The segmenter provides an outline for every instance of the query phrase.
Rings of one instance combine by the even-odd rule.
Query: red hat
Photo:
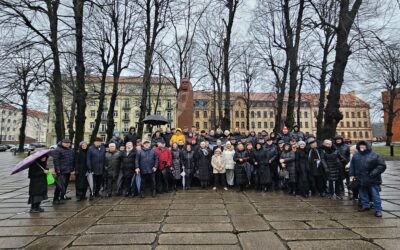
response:
[[[290,131],[288,129],[285,125],[282,130],[282,131],[287,133],[288,132]]]

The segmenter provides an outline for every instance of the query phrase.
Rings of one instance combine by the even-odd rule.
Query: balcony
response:
[[[124,122],[129,122],[130,120],[130,118],[129,117],[125,117],[121,120]]]
[[[172,111],[173,109],[173,107],[171,106],[167,106],[166,109],[166,111]]]
[[[124,110],[130,110],[131,108],[131,106],[129,105],[123,105],[122,108]]]

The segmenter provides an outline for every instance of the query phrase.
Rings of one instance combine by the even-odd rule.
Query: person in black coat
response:
[[[254,156],[255,158],[254,163],[255,171],[257,172],[258,182],[262,191],[266,192],[270,186],[272,181],[271,176],[269,164],[268,152],[267,151],[262,145],[260,142],[256,142],[256,147],[254,151]]]
[[[75,173],[76,177],[75,179],[76,195],[77,201],[80,201],[86,199],[86,194],[88,186],[87,176],[86,175],[88,170],[87,167],[87,153],[88,145],[86,142],[82,141],[79,145],[79,149],[77,154],[75,166]],[[92,193],[89,198],[92,199]]]
[[[237,149],[234,155],[233,160],[236,162],[234,171],[235,175],[235,183],[237,187],[237,191],[240,192],[244,190],[244,188],[248,182],[248,179],[246,173],[246,165],[248,165],[249,156],[248,151],[243,147],[245,146],[242,143],[238,144]]]
[[[340,169],[342,168],[341,157],[337,150],[332,146],[332,141],[328,140],[324,140],[321,155],[321,162],[326,170],[327,168],[329,172],[328,176],[329,188],[328,186],[329,192],[329,198],[333,199],[335,194],[338,199],[342,199],[340,191],[340,187],[342,180],[340,174]]]
[[[345,143],[344,142],[343,137],[339,135],[336,135],[334,139],[334,145],[336,148],[341,157],[341,161],[342,165],[340,169],[340,180],[347,180],[346,181],[346,185],[348,185],[350,181],[348,173],[345,169],[350,160],[350,147]],[[340,190],[341,196],[344,196],[344,186],[343,181],[341,181],[340,184]]]
[[[306,144],[303,140],[298,142],[298,147],[295,154],[296,156],[295,160],[296,164],[297,185],[299,192],[300,195],[306,198],[308,197],[309,191],[309,181],[308,176],[309,178],[308,163],[308,155],[305,149]]]
[[[129,142],[132,142],[135,146],[137,139],[139,139],[138,135],[136,133],[136,128],[134,127],[130,127],[129,132],[126,136],[125,135],[124,142],[125,144]]]
[[[210,149],[206,147],[206,143],[204,141],[200,143],[200,148],[195,152],[194,156],[195,160],[196,172],[200,182],[202,188],[205,189],[208,184],[210,180],[210,178],[211,158],[212,154]]]
[[[185,148],[186,149],[182,151],[182,161],[183,167],[185,174],[185,189],[188,190],[192,187],[191,186],[193,175],[195,171],[195,167],[194,152],[196,152],[192,149],[192,145],[191,144],[187,144]]]
[[[47,193],[48,193],[47,175],[48,171],[47,162],[47,156],[44,156],[33,163],[29,166],[28,177],[30,179],[29,188],[29,197],[28,202],[31,206],[30,213],[35,213],[42,212],[45,210],[40,207],[41,202],[48,199]]]
[[[274,189],[278,189],[279,180],[278,169],[278,159],[279,161],[278,155],[278,151],[276,146],[273,141],[273,139],[274,138],[270,137],[267,139],[267,143],[264,146],[267,152],[268,164],[268,166],[270,170],[271,175],[271,179],[274,185]]]
[[[128,142],[126,145],[126,150],[121,152],[121,169],[120,173],[122,176],[121,186],[120,190],[124,186],[126,190],[125,197],[131,196],[133,195],[132,188],[131,184],[135,169],[136,150],[133,146],[133,142]]]
[[[374,204],[375,216],[382,217],[382,206],[380,196],[380,186],[382,182],[381,174],[386,170],[386,165],[384,160],[382,156],[372,151],[369,143],[365,141],[361,141],[357,143],[357,148],[358,152],[352,158],[350,165],[350,173],[349,171],[350,178],[353,182],[356,178],[359,183],[359,190],[361,205],[363,206],[358,210],[361,212],[368,211],[370,208],[370,195],[372,196],[372,200]]]
[[[99,192],[103,184],[103,178],[105,162],[105,154],[106,150],[104,146],[102,144],[102,139],[98,137],[94,140],[94,145],[90,146],[88,150],[87,161],[87,167],[89,172],[93,173],[94,189],[94,195],[95,197],[99,196]]]
[[[314,139],[308,139],[309,149],[310,147],[308,154],[308,165],[310,173],[309,172],[310,183],[312,194],[319,193],[321,197],[325,197],[325,181],[326,169],[324,169],[324,167],[321,163],[321,153],[320,153],[318,148],[317,141]]]
[[[61,204],[64,200],[68,200],[72,199],[66,196],[66,192],[69,182],[70,176],[74,171],[74,153],[71,147],[71,141],[68,139],[63,139],[60,145],[58,145],[56,149],[52,152],[54,167],[57,177],[57,181],[62,182],[63,188],[63,192],[57,185],[54,192],[53,204],[56,205]]]
[[[289,172],[289,188],[288,193],[291,194],[295,195],[296,185],[296,175],[295,158],[295,154],[292,150],[292,148],[290,144],[286,143],[284,146],[284,150],[280,156],[280,160],[281,166]]]

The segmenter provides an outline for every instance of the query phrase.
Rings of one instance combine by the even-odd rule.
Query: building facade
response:
[[[392,138],[392,143],[399,144],[400,144],[400,111],[398,111],[393,121],[392,130],[393,135]],[[397,91],[396,97],[394,102],[394,106],[393,110],[395,111],[400,110],[400,87]],[[388,91],[384,91],[383,93],[382,91],[382,101],[383,107],[387,106],[389,102],[389,93]],[[384,121],[385,131],[386,131],[388,119],[388,115],[387,110],[388,109],[384,108]]]
[[[113,133],[121,135],[128,132],[130,127],[137,127],[139,123],[140,105],[142,94],[142,83],[143,79],[140,77],[121,77],[119,83],[119,90],[116,102],[114,113],[115,128]],[[170,82],[170,79],[162,78],[153,78],[151,83],[150,100],[151,114],[158,114],[163,116],[171,122],[163,127],[175,127],[176,103],[176,90]],[[91,76],[86,78],[86,90],[88,94],[87,99],[85,129],[84,140],[89,141],[92,131],[95,125],[95,120],[99,103],[100,78],[95,76]],[[110,103],[113,81],[112,75],[106,78],[106,96],[104,104],[104,110],[98,136],[106,139],[107,119],[108,108]],[[50,94],[49,103],[50,125],[48,131],[48,139],[47,143],[51,145],[56,143],[56,135],[54,127],[55,117],[54,118],[53,98]],[[72,96],[65,94],[63,99],[65,112],[66,130],[65,134],[68,135],[68,126],[67,122],[70,117],[71,113]]]
[[[19,130],[21,125],[22,117],[22,111],[14,106],[4,102],[0,102],[0,144],[17,144],[19,140]],[[47,134],[48,114],[37,110],[28,109],[28,114],[26,128],[25,132],[26,136],[25,143],[32,143],[36,142],[45,143]]]
[[[370,119],[369,105],[356,96],[354,91],[346,94],[342,94],[340,101],[340,109],[344,117],[342,121],[338,124],[337,133],[346,138],[350,138],[354,141],[363,140],[372,140],[372,131]],[[250,122],[249,126],[251,131],[261,132],[263,130],[271,132],[275,126],[276,104],[276,97],[275,93],[251,93],[250,100]],[[217,126],[213,123],[214,111],[213,113],[215,103],[211,92],[198,91],[194,91],[194,125],[201,129],[208,130],[213,129]],[[300,125],[302,132],[316,135],[316,122],[318,110],[319,94],[303,93],[300,107]],[[231,128],[239,127],[242,131],[246,130],[246,100],[241,92],[231,92]],[[285,115],[286,112],[286,100],[283,106]],[[286,117],[282,117],[283,122]],[[218,113],[216,117],[218,121]]]

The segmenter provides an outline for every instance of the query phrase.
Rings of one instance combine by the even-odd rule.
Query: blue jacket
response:
[[[358,152],[352,158],[350,165],[349,175],[354,176],[359,180],[360,186],[364,186],[381,185],[382,181],[381,174],[385,171],[386,167],[385,161],[378,153],[372,152],[369,144],[364,141],[357,142],[357,148]],[[360,143],[365,143],[368,145],[367,150],[363,152],[359,151],[359,147]]]
[[[72,149],[63,147],[62,145],[58,145],[56,149],[52,152],[53,161],[54,163],[54,167],[57,174],[66,174],[71,172],[74,171],[74,153]]]
[[[153,173],[152,167],[153,168],[157,168],[158,164],[158,158],[156,152],[152,149],[142,148],[136,155],[135,164],[135,168],[140,168],[141,173],[144,174],[148,174]]]
[[[103,175],[104,171],[105,161],[105,151],[106,153],[104,146],[99,146],[101,147],[97,148],[93,145],[89,147],[87,155],[87,167],[89,172],[93,172],[96,175]]]

